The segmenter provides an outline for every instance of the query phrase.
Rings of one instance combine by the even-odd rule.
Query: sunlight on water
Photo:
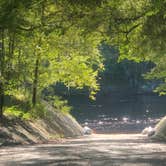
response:
[[[122,120],[125,124],[126,123],[129,121],[129,118],[127,117],[123,117]]]
[[[120,95],[120,98],[115,96],[111,96],[106,98],[102,97],[101,98],[99,97],[95,104],[90,104],[92,103],[87,104],[87,102],[83,103],[85,101],[83,100],[81,101],[81,105],[82,111],[78,112],[77,109],[74,115],[79,122],[83,125],[87,125],[98,133],[139,133],[146,127],[150,126],[154,127],[156,123],[160,120],[160,118],[166,115],[166,97],[159,97],[156,95],[136,95],[134,96],[129,96],[122,98]]]
[[[139,119],[135,120],[130,118],[131,117],[113,118],[109,117],[105,115],[100,118],[99,118],[96,120],[86,119],[86,120],[83,124],[82,122],[82,126],[87,126],[94,130],[97,133],[140,133],[144,128],[148,126],[153,126],[154,128],[155,124],[161,119],[154,119],[150,118],[146,119]],[[105,118],[102,118],[103,117]]]

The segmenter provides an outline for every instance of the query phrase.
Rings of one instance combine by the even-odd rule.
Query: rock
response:
[[[85,126],[83,129],[84,136],[85,135],[89,135],[93,133],[92,129],[88,128],[90,127]]]
[[[146,135],[150,137],[154,135],[155,133],[155,128],[153,128],[150,126],[148,127],[146,127],[142,132],[143,135]]]
[[[152,138],[156,140],[166,141],[166,116],[164,117],[163,117],[155,127],[155,133]]]
[[[46,111],[47,109],[47,117],[44,119],[46,124],[51,128],[55,131],[56,131],[65,137],[71,137],[82,136],[83,134],[83,129],[78,123],[71,115],[66,113],[66,114],[61,112],[57,110],[48,103],[44,101],[43,102],[45,106]]]
[[[47,111],[47,116],[43,117],[42,119],[28,120],[22,120],[18,118],[16,119],[10,119],[6,118],[5,122],[1,124],[0,129],[0,146],[4,145],[19,144],[28,144],[41,143],[45,143],[51,140],[56,140],[54,141],[61,139],[62,137],[64,138],[81,136],[85,133],[83,133],[83,129],[78,123],[70,114],[64,113],[61,112],[57,110],[48,103],[44,101],[43,102],[43,106]]]

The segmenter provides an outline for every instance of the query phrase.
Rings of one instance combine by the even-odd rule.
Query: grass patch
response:
[[[5,102],[4,115],[8,117],[16,117],[24,120],[28,120],[32,119],[41,118],[47,117],[47,111],[44,103],[42,103],[42,100],[38,100],[41,101],[37,103],[35,107],[33,107],[31,101],[29,101],[29,95],[20,90],[19,92],[19,90],[14,93],[6,95],[5,98]],[[54,107],[56,111],[59,111],[66,114],[70,113],[70,112],[72,108],[73,107],[69,106],[67,100],[65,100],[58,96],[47,96],[46,101]]]
[[[4,115],[8,117],[8,116],[13,117],[22,118],[20,119],[28,120],[32,119],[32,116],[29,111],[28,113],[27,110],[24,110],[18,106],[13,106],[5,108]]]
[[[40,103],[37,103],[35,107],[29,106],[27,106],[24,102],[24,106],[23,104],[19,105],[9,106],[11,107],[5,107],[4,114],[6,116],[15,117],[25,120],[35,119],[40,118],[45,118],[43,117],[47,116],[47,110],[45,108],[44,104]]]
[[[51,134],[50,136],[49,134],[49,139],[54,139],[52,140],[56,139],[59,139],[64,138],[64,135],[62,134]]]

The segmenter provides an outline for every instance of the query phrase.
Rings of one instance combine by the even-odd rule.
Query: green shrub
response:
[[[32,118],[32,115],[28,112],[22,109],[17,106],[13,106],[5,108],[4,115],[8,116],[17,117],[19,118],[28,120]]]
[[[55,96],[50,96],[46,98],[48,99],[47,100],[55,109],[64,113],[70,113],[70,112],[72,108],[72,107],[68,105],[68,101],[63,99],[61,98],[63,97]]]
[[[61,97],[55,96],[54,99],[53,106],[58,110],[64,113],[69,113],[71,111],[72,107],[68,105],[68,104],[67,100],[63,100]]]
[[[44,105],[41,103],[37,103],[35,107],[32,108],[30,112],[31,112],[33,118],[42,118],[46,116],[47,116],[47,110],[46,110]]]

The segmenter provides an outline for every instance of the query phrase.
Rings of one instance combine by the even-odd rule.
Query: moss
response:
[[[54,140],[64,138],[64,135],[62,134],[51,134],[50,136],[49,134],[49,139],[54,139],[52,140],[56,139]]]

